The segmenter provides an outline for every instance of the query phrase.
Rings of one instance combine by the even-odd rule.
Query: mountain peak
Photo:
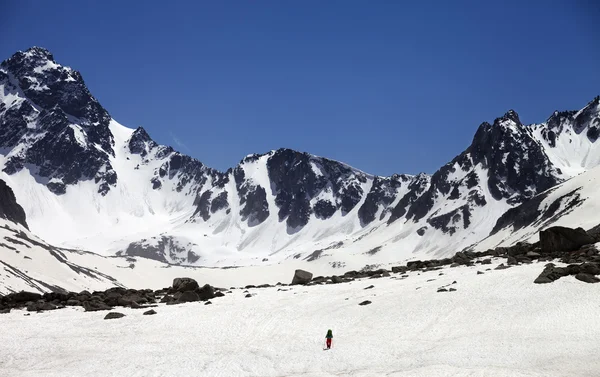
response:
[[[48,50],[42,47],[37,46],[33,46],[24,52],[25,56],[29,57],[33,57],[54,61],[54,58],[52,53]]]
[[[499,119],[502,120],[508,120],[512,121],[517,124],[521,124],[518,113],[515,110],[511,109],[510,109]]]

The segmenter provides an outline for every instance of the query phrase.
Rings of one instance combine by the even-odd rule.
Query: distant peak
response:
[[[135,137],[143,139],[150,139],[150,137],[146,130],[142,127],[141,126],[134,130],[133,136],[134,134],[135,136]]]
[[[54,61],[54,58],[52,53],[48,50],[42,47],[37,46],[33,46],[25,51],[24,54],[27,56],[32,56],[44,58],[49,60]]]
[[[515,111],[511,109],[505,113],[501,119],[511,120],[512,121],[518,124],[520,124],[521,123],[519,117],[519,116],[516,111]]]

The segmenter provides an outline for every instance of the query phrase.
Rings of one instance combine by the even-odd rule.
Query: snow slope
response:
[[[0,334],[0,375],[14,377],[51,376],[260,376],[264,377],[295,376],[317,377],[326,376],[456,376],[527,377],[597,376],[600,369],[598,338],[600,334],[597,318],[597,286],[566,277],[551,284],[537,285],[532,282],[543,267],[540,263],[477,275],[475,268],[462,267],[444,270],[445,275],[439,276],[439,271],[411,275],[405,279],[388,278],[325,286],[295,287],[288,291],[274,289],[252,289],[253,297],[244,299],[243,290],[236,290],[207,306],[197,303],[157,307],[155,316],[142,316],[142,311],[118,308],[127,317],[104,321],[105,312],[85,313],[75,308],[24,316],[24,311],[15,311],[1,316],[3,330]],[[333,349],[323,352],[324,335],[329,327],[334,331]],[[457,292],[436,293],[437,288],[454,282]],[[359,307],[359,302],[369,299],[373,304]]]
[[[600,195],[598,189],[600,185],[600,165],[567,181],[535,197],[529,201],[509,211],[500,217],[491,235],[476,244],[474,249],[483,250],[500,246],[509,246],[521,241],[535,242],[539,240],[539,231],[550,226],[582,227],[587,230],[600,225]]]

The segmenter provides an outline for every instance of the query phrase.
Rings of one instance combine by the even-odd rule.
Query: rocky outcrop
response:
[[[543,252],[564,251],[572,251],[577,250],[582,246],[594,243],[595,241],[593,237],[587,234],[585,230],[581,228],[574,229],[565,227],[556,226],[547,229],[540,232],[540,241],[541,247]]]
[[[297,269],[294,274],[294,276],[292,280],[292,285],[303,284],[308,284],[311,280],[313,276],[313,274],[307,271],[299,269]]]
[[[25,212],[21,206],[17,202],[13,190],[7,185],[5,181],[0,180],[0,217],[5,219],[22,225],[28,229]]]
[[[25,308],[29,311],[42,311],[59,309],[71,306],[83,307],[86,312],[90,312],[111,310],[115,307],[128,307],[134,309],[149,308],[159,302],[165,302],[174,304],[197,301],[204,301],[224,296],[224,293],[207,284],[201,288],[195,280],[190,278],[176,278],[173,282],[173,286],[168,288],[155,291],[148,289],[139,290],[116,287],[110,288],[104,291],[97,291],[93,292],[83,291],[78,293],[72,292],[56,292],[41,294],[23,291],[9,294],[5,296],[0,296],[0,310],[5,310]]]

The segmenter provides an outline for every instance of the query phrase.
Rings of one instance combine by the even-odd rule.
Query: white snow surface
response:
[[[511,246],[520,241],[537,242],[539,238],[539,231],[550,226],[582,227],[587,230],[599,225],[600,221],[598,215],[600,211],[600,195],[598,189],[600,185],[600,165],[567,181],[549,190],[547,197],[542,200],[538,208],[543,213],[547,211],[551,204],[556,202],[560,203],[555,211],[555,215],[547,219],[538,218],[527,226],[520,229],[515,229],[511,226],[507,227],[477,243],[475,250],[485,250],[499,246]],[[582,203],[571,208],[567,205],[577,196]]]
[[[0,316],[3,328],[0,335],[0,376],[22,377],[115,376],[255,376],[270,377],[375,376],[406,377],[465,376],[520,377],[597,376],[600,369],[597,310],[598,286],[566,277],[551,284],[539,285],[532,282],[544,266],[538,263],[476,275],[476,268],[462,267],[444,270],[445,275],[439,276],[439,271],[411,274],[406,279],[386,278],[326,286],[294,287],[285,292],[277,288],[251,289],[252,298],[244,298],[243,289],[237,289],[205,307],[202,302],[156,307],[157,315],[144,317],[141,310],[118,308],[126,317],[103,321],[106,312],[85,313],[78,307],[24,316],[25,311],[17,310]],[[333,349],[323,351],[325,332],[333,329]],[[437,288],[454,282],[455,292],[436,293]],[[372,300],[372,305],[358,306],[364,300]]]

